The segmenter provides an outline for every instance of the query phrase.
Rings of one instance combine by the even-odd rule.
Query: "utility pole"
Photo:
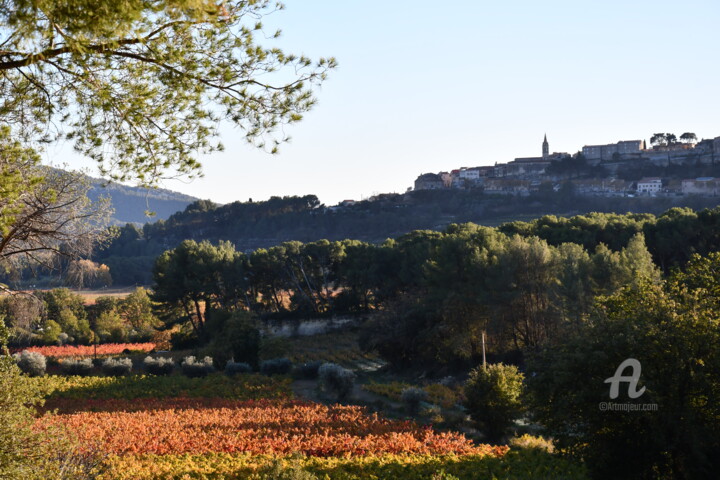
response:
[[[483,331],[482,334],[482,346],[483,364],[483,368],[486,369],[486,346],[485,335],[485,331]]]

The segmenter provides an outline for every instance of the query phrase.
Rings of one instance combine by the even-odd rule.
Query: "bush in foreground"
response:
[[[31,376],[41,376],[45,375],[47,366],[46,357],[39,353],[25,350],[18,354],[14,355],[17,364],[21,371]]]
[[[175,367],[175,364],[172,358],[156,357],[147,356],[143,362],[143,366],[146,372],[150,374],[159,376],[164,375],[170,375],[173,371]]]
[[[81,455],[77,453],[78,449],[62,429],[54,428],[40,429],[34,428],[37,417],[36,407],[42,403],[43,391],[42,386],[48,377],[31,379],[21,377],[21,371],[5,349],[9,331],[0,319],[0,479],[44,480],[48,479],[61,480],[83,480],[89,478],[88,473],[95,464],[96,457],[90,447]]]
[[[233,375],[245,373],[252,373],[252,368],[249,363],[244,362],[240,362],[228,361],[225,367],[225,374],[232,376]]]
[[[122,358],[116,359],[112,358],[108,358],[103,361],[101,366],[103,373],[109,376],[121,376],[129,374],[132,370],[132,361],[128,358]]]
[[[261,362],[260,367],[260,372],[267,375],[285,375],[289,373],[292,369],[292,363],[289,359],[285,358],[279,358],[275,359],[272,359]]]
[[[193,356],[189,356],[184,358],[181,364],[181,368],[184,375],[191,378],[203,377],[215,371],[212,358],[207,356],[200,360]]]
[[[537,449],[545,451],[548,453],[554,453],[555,448],[551,440],[547,439],[542,436],[534,436],[526,433],[520,436],[510,439],[509,444],[512,448]]]
[[[487,436],[490,441],[500,441],[507,433],[514,420],[519,416],[522,411],[521,395],[523,390],[523,381],[524,377],[515,366],[500,364],[481,366],[471,371],[470,376],[465,386],[465,405],[472,419]]]
[[[353,390],[356,376],[351,370],[344,368],[339,365],[332,363],[325,363],[319,367],[318,374],[318,383],[321,389],[326,392],[330,392],[334,394],[338,400],[343,400],[350,396]]]
[[[73,375],[84,376],[89,375],[93,372],[94,366],[91,358],[84,358],[82,359],[69,359],[63,360],[61,364],[60,364],[62,372],[68,375]]]
[[[426,391],[420,388],[414,387],[410,387],[403,390],[401,394],[401,398],[407,407],[409,412],[412,414],[417,414],[419,411],[421,403],[427,401],[428,395]]]

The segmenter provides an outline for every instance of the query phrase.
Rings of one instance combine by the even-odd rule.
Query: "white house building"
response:
[[[637,182],[637,193],[648,193],[652,194],[660,192],[662,187],[662,180],[657,177],[645,177]]]

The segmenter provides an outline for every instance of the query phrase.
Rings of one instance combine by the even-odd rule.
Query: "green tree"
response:
[[[704,257],[696,254],[691,257],[684,270],[676,271],[672,277],[674,281],[695,290],[701,290],[706,292],[705,299],[710,302],[720,302],[720,252],[714,252]]]
[[[375,297],[374,293],[380,282],[377,276],[377,247],[367,243],[357,241],[347,240],[345,244],[345,255],[338,267],[339,282],[346,287],[340,294],[342,308],[349,310],[355,310],[368,311]]]
[[[128,329],[121,316],[114,310],[106,311],[101,313],[96,320],[94,332],[99,338],[101,342],[122,343],[128,341]]]
[[[208,313],[213,309],[221,309],[227,307],[221,303],[223,298],[219,291],[224,282],[222,274],[225,265],[234,261],[237,253],[230,242],[222,242],[216,247],[206,241],[198,243],[192,240],[185,240],[175,249],[167,251],[156,260],[153,272],[155,282],[152,299],[160,304],[160,308],[164,314],[166,327],[181,323],[189,323],[195,335],[205,341],[205,327]]]
[[[676,207],[668,210],[658,217],[655,223],[649,223],[644,226],[644,232],[648,246],[653,253],[653,257],[661,268],[667,272],[672,268],[686,263],[690,257],[696,250],[699,238],[702,233],[698,214],[689,208],[680,208]]]
[[[337,274],[339,266],[345,256],[345,245],[341,242],[331,242],[327,240],[321,240],[305,244],[302,249],[308,260],[308,265],[303,272],[306,279],[306,283],[314,298],[318,311],[328,311],[332,306],[334,291],[334,287],[338,279]]]
[[[66,288],[60,288],[49,291],[36,293],[44,300],[46,306],[45,317],[46,326],[51,325],[47,322],[52,321],[56,323],[60,326],[62,332],[72,337],[75,342],[84,343],[90,342],[92,338],[92,333],[84,304],[83,298]]]
[[[557,275],[558,283],[556,289],[558,307],[564,324],[574,329],[581,323],[589,312],[596,292],[592,279],[593,264],[589,254],[578,244],[566,243],[559,246],[557,250],[558,260],[558,271]]]
[[[660,280],[660,271],[654,263],[651,255],[646,247],[644,234],[638,233],[630,239],[627,245],[621,252],[621,260],[629,272],[628,281],[635,283],[644,281],[657,282]]]
[[[165,173],[194,174],[201,166],[194,156],[223,148],[216,140],[219,120],[226,120],[242,128],[249,143],[274,151],[285,138],[275,135],[282,125],[296,122],[314,105],[313,86],[320,84],[335,65],[334,59],[313,60],[259,44],[258,38],[276,38],[280,32],[266,32],[259,19],[283,6],[274,0],[247,1],[179,0],[142,1],[90,0],[69,0],[61,3],[51,0],[9,0],[0,7],[0,25],[3,41],[0,59],[0,96],[3,100],[0,121],[11,127],[16,138],[47,141],[65,136],[74,141],[75,149],[97,161],[106,176],[151,182]]]
[[[232,360],[236,362],[245,362],[256,368],[258,367],[260,350],[263,341],[258,324],[257,319],[247,312],[242,311],[230,312],[214,312],[214,319],[217,323],[210,348],[213,358],[222,368],[227,361]]]
[[[150,296],[150,291],[142,287],[138,287],[118,302],[117,307],[119,313],[125,323],[129,325],[138,332],[147,331],[158,325],[158,319],[155,315],[153,309],[153,302]]]
[[[41,328],[40,340],[46,344],[52,344],[57,343],[60,335],[63,331],[61,326],[56,322],[52,320],[47,320]]]
[[[557,331],[559,320],[558,310],[553,302],[553,291],[557,284],[558,265],[556,252],[544,241],[536,237],[524,238],[516,235],[509,239],[504,249],[498,255],[498,261],[495,268],[492,302],[493,314],[502,321],[502,327],[506,329],[516,347],[520,348],[537,346],[553,336]]]
[[[428,293],[424,298],[425,308],[437,312],[438,317],[428,336],[428,340],[437,344],[446,353],[439,355],[447,360],[462,359],[474,363],[480,360],[482,353],[482,335],[489,327],[491,298],[495,293],[492,282],[495,278],[490,274],[491,270],[497,267],[497,256],[503,247],[505,237],[497,234],[494,229],[469,224],[449,226],[445,237],[439,241],[435,255],[425,263],[425,285]]]
[[[499,442],[508,432],[513,422],[523,412],[522,398],[524,377],[514,365],[494,364],[485,366],[480,366],[471,371],[464,388],[465,398],[465,405],[472,419],[487,436],[490,441]]]
[[[258,300],[266,309],[278,312],[286,310],[283,298],[284,291],[288,288],[288,282],[283,272],[286,254],[284,248],[280,246],[276,246],[268,249],[257,249],[250,256],[250,280],[254,293]]]
[[[651,136],[650,142],[652,146],[663,146],[667,144],[666,134],[664,133],[656,133]]]
[[[668,285],[645,283],[624,290],[602,301],[591,322],[578,334],[531,357],[528,366],[528,385],[531,392],[532,410],[561,448],[584,459],[596,478],[661,479],[713,479],[720,465],[715,453],[720,449],[720,439],[715,432],[720,431],[720,349],[720,331],[715,308],[706,302],[707,290],[683,283],[683,278]],[[620,365],[628,358],[637,359],[641,365],[641,376],[637,389],[645,389],[639,398],[632,398],[624,393],[616,401],[611,398],[607,379],[613,376]],[[602,411],[600,407],[612,401],[636,406],[634,411]],[[657,410],[642,410],[642,405],[657,405]]]
[[[680,137],[680,140],[685,143],[694,143],[697,141],[697,137],[695,133],[689,132],[685,132],[687,133],[683,133]]]

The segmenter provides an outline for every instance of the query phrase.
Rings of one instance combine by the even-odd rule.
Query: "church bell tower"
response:
[[[547,135],[545,134],[544,140],[542,146],[542,158],[548,158],[549,156],[549,145],[547,139]]]

